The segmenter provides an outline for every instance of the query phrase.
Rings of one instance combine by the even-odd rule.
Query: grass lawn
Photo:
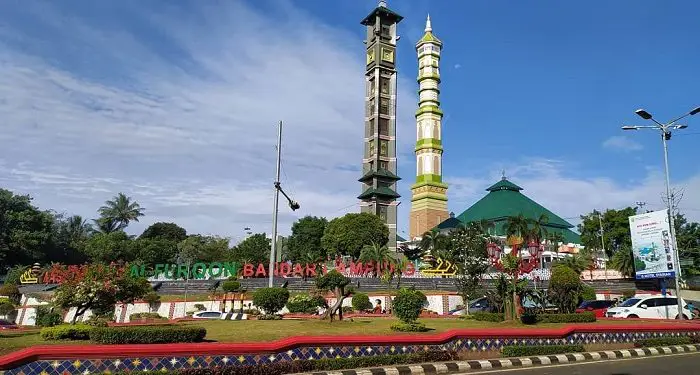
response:
[[[326,321],[316,320],[307,320],[223,321],[219,320],[196,322],[188,322],[183,324],[202,326],[207,329],[207,339],[212,341],[237,343],[242,342],[267,342],[291,336],[367,335],[385,335],[408,334],[391,331],[390,326],[396,323],[396,319],[376,318],[359,318],[352,321],[348,320],[330,323]],[[432,329],[431,333],[437,333],[459,328],[488,328],[515,327],[538,328],[558,328],[567,324],[551,324],[523,325],[518,322],[508,322],[496,323],[468,320],[436,318],[420,320],[427,326]],[[90,343],[86,341],[45,341],[40,337],[38,329],[24,332],[0,333],[0,355],[35,345],[78,345]],[[615,321],[598,321],[597,324],[629,324],[638,322],[625,320]]]

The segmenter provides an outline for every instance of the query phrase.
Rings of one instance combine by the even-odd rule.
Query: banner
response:
[[[629,217],[635,274],[636,279],[667,278],[675,277],[674,249],[672,247],[667,210],[661,210]]]

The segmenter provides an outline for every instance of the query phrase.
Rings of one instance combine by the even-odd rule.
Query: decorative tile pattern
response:
[[[535,338],[531,337],[513,338],[478,338],[460,337],[440,345],[402,345],[322,346],[303,346],[276,353],[211,355],[205,354],[182,357],[152,357],[85,359],[78,358],[57,360],[39,360],[5,371],[5,375],[25,375],[108,374],[121,371],[168,370],[238,365],[249,365],[305,359],[344,358],[363,356],[402,354],[430,351],[452,350],[483,351],[500,350],[503,346],[522,345],[592,344],[601,343],[630,343],[640,339],[659,337],[700,336],[700,332],[691,331],[681,332],[650,332],[575,333],[563,338]]]

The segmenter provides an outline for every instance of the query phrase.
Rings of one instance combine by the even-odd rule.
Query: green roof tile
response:
[[[380,167],[377,171],[371,170],[362,176],[358,181],[363,182],[371,179],[375,177],[375,176],[381,179],[386,179],[396,181],[402,179],[390,171],[389,171]]]
[[[357,199],[365,199],[377,196],[393,198],[398,198],[401,196],[391,189],[387,187],[372,188],[372,187],[364,191]]]

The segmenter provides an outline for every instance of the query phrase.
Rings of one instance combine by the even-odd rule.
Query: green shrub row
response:
[[[140,313],[134,313],[129,316],[130,321],[141,320],[146,319],[167,320],[167,318],[161,316],[157,313],[147,312],[142,312]]]
[[[585,352],[583,345],[544,345],[540,346],[504,346],[501,351],[504,357],[521,357],[545,355],[550,355],[570,353]]]
[[[524,324],[551,323],[587,323],[596,322],[597,318],[593,312],[583,312],[585,313],[563,314],[540,314],[526,313],[521,316],[521,322]]]
[[[453,351],[431,351],[421,353],[343,358],[315,360],[298,360],[248,366],[234,366],[200,369],[190,369],[165,372],[159,371],[139,372],[139,375],[280,375],[292,373],[302,373],[316,371],[336,371],[346,369],[364,368],[414,363],[437,362],[453,361],[458,359],[457,353]],[[126,375],[132,373],[115,373],[114,375]]]
[[[90,332],[89,338],[94,342],[102,344],[141,344],[174,343],[199,342],[203,340],[206,335],[206,329],[202,327],[192,326],[184,326],[164,325],[162,326],[141,326],[119,327],[94,327]]]
[[[474,313],[470,315],[473,315],[473,319],[478,321],[495,322],[501,322],[505,320],[505,317],[503,313],[478,312],[474,312]]]
[[[646,339],[639,340],[635,342],[635,347],[657,347],[677,345],[687,345],[693,343],[693,338],[686,336],[682,336],[678,337],[662,337]]]
[[[59,325],[63,322],[62,314],[56,309],[52,309],[50,306],[44,305],[36,307],[36,317],[35,324],[40,327],[51,327]]]
[[[59,325],[41,328],[40,335],[42,339],[51,341],[58,340],[90,340],[90,332],[95,328],[92,326],[81,324],[69,325]]]

